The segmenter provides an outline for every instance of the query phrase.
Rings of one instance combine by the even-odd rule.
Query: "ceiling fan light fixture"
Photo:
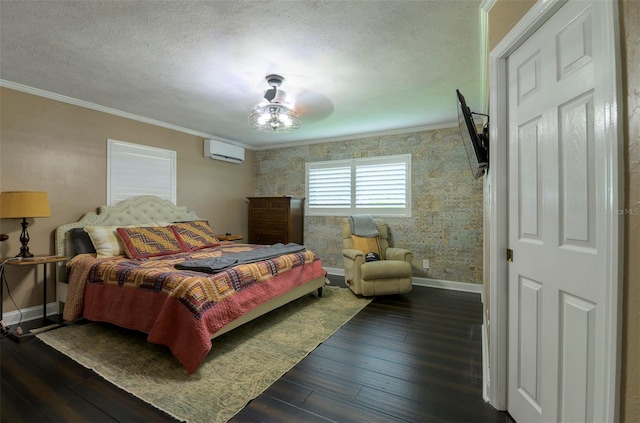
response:
[[[301,123],[297,114],[286,106],[280,104],[271,103],[257,107],[249,117],[249,122],[254,129],[265,132],[288,132],[299,128]]]
[[[301,124],[299,116],[289,107],[284,104],[285,95],[284,91],[278,90],[284,78],[278,75],[268,75],[266,78],[268,84],[272,87],[265,92],[264,96],[265,104],[258,105],[250,115],[249,120],[250,125],[258,131],[279,133],[284,132],[289,132],[299,128]]]

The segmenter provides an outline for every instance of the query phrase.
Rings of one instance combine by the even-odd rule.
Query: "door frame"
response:
[[[510,55],[568,1],[566,0],[539,0],[489,54],[489,98],[491,122],[490,131],[490,167],[486,182],[488,193],[485,205],[489,218],[489,242],[488,253],[483,264],[490,269],[489,284],[489,354],[485,385],[488,401],[498,410],[507,410],[508,342],[508,270],[505,254],[508,247],[508,193],[507,189],[508,87],[507,60]],[[608,0],[606,21],[609,26],[601,42],[606,46],[610,56],[607,81],[600,81],[609,86],[608,95],[599,109],[604,108],[606,155],[596,160],[606,160],[607,204],[608,209],[607,222],[609,238],[605,241],[608,254],[607,278],[612,283],[607,287],[606,318],[607,336],[606,363],[599,368],[607,385],[603,387],[602,417],[607,421],[617,421],[619,414],[619,396],[622,307],[621,293],[623,270],[623,220],[617,212],[624,208],[624,174],[622,125],[618,118],[622,115],[621,100],[622,96],[619,41],[618,0]]]

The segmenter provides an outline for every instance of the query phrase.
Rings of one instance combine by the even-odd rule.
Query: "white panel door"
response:
[[[597,108],[602,105],[597,62],[607,56],[597,48],[596,40],[605,29],[599,9],[604,2],[569,1],[508,58],[509,94],[508,142],[509,248],[513,250],[513,261],[509,265],[509,325],[508,410],[517,422],[593,422],[606,381],[598,364],[605,362],[605,349],[599,341],[605,339],[607,267],[605,222],[607,182],[605,160],[599,160],[598,152],[602,150],[604,110]]]

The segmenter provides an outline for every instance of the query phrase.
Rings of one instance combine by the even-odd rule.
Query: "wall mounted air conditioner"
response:
[[[245,153],[244,148],[238,146],[215,140],[204,140],[204,156],[214,159],[239,164],[244,161]]]

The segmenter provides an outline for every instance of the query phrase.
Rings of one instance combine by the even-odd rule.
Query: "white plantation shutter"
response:
[[[356,176],[356,196],[355,201],[357,209],[375,208],[376,209],[388,208],[399,209],[405,209],[407,205],[407,167],[405,163],[390,163],[386,164],[356,165]]]
[[[411,154],[403,155],[309,163],[306,164],[307,189],[307,211],[309,215],[335,215],[374,214],[378,216],[411,216],[410,195],[410,172]]]
[[[339,167],[315,168],[308,169],[308,198],[309,206],[316,208],[343,208],[351,206],[351,167],[337,166]]]
[[[107,205],[114,205],[123,200],[143,195],[154,195],[172,202],[176,205],[176,190],[177,184],[176,163],[177,153],[174,151],[108,139],[107,144]]]

